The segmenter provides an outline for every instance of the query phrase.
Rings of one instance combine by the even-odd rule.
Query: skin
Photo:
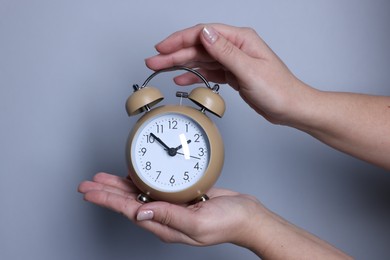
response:
[[[145,204],[138,202],[136,198],[139,192],[131,180],[105,173],[97,173],[91,181],[85,181],[80,184],[79,191],[84,194],[84,199],[97,205],[108,208],[125,216],[136,224],[155,234],[163,241],[169,243],[182,243],[195,246],[206,246],[224,243],[232,243],[247,248],[264,259],[348,259],[347,255],[311,234],[289,223],[267,209],[254,197],[223,189],[212,188],[208,193],[210,200],[190,205],[177,205],[159,201]]]
[[[318,90],[306,84],[294,76],[286,66],[258,35],[253,29],[236,27],[220,24],[201,24],[174,33],[155,46],[158,54],[145,60],[147,66],[153,71],[178,65],[182,65],[198,69],[209,81],[228,84],[236,90],[249,106],[271,123],[284,125],[296,128],[341,151],[389,170],[390,167],[390,97],[384,97],[351,93],[327,92]],[[135,199],[138,192],[130,180],[99,172],[92,181],[86,181],[80,184],[79,191],[84,194],[85,200],[121,213],[138,225],[150,231],[166,242],[183,243],[196,246],[205,246],[228,242],[247,248],[263,259],[344,259],[350,257],[324,241],[284,220],[263,206],[256,198],[231,191],[213,188],[208,194],[211,200],[193,205],[175,205],[164,202],[154,202],[142,205]],[[173,78],[178,85],[187,85],[199,82],[198,78],[189,72]]]
[[[157,70],[177,65],[185,65],[198,68],[201,73],[211,81],[228,84],[238,91],[242,98],[257,112],[272,123],[286,125],[302,130],[336,149],[386,169],[390,169],[390,97],[336,92],[326,92],[318,90],[304,83],[293,75],[285,65],[257,34],[253,29],[234,27],[221,24],[199,25],[175,33],[155,46],[159,54],[146,60],[146,65],[153,70]],[[200,80],[187,73],[175,78],[175,82],[180,85],[194,84]],[[204,27],[216,34],[214,42],[210,41],[208,35],[205,38]]]

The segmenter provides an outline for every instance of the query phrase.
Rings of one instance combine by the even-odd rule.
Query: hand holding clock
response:
[[[219,83],[227,83],[239,92],[240,96],[257,112],[272,123],[287,125],[304,131],[338,150],[390,170],[390,162],[387,155],[390,154],[390,127],[388,118],[390,97],[334,92],[326,92],[315,89],[296,78],[253,29],[236,27],[220,24],[208,24],[195,26],[175,33],[156,45],[157,55],[146,60],[146,65],[154,71],[179,65],[196,68],[211,81]],[[154,202],[142,205],[135,199],[139,192],[129,180],[102,173],[96,175],[92,182],[83,182],[79,187],[86,200],[124,214],[131,220],[160,237],[163,241],[184,243],[192,245],[208,245],[229,242],[248,248],[261,257],[268,258],[288,259],[349,258],[345,254],[320,239],[289,223],[268,210],[258,201],[252,197],[230,191],[213,188],[209,194],[210,200],[193,205],[178,206],[164,202]],[[188,72],[175,78],[175,82],[180,85],[190,85],[200,80]],[[350,135],[350,129],[354,129],[354,135]],[[158,141],[165,149],[169,147]]]
[[[384,168],[390,170],[390,125],[389,117],[390,109],[390,97],[350,93],[320,91],[299,80],[267,45],[253,29],[236,27],[223,24],[200,24],[174,33],[155,46],[158,54],[145,60],[146,64],[150,69],[155,70],[183,65],[195,68],[210,81],[218,83],[226,83],[233,87],[248,104],[252,108],[266,119],[272,123],[290,126],[303,131],[336,149]],[[191,73],[186,73],[175,77],[175,82],[179,85],[190,85],[201,81]],[[351,129],[355,132],[352,136]]]
[[[210,200],[192,205],[177,205],[164,202],[153,202],[145,204],[138,202],[136,198],[139,192],[130,180],[105,173],[99,173],[94,176],[93,181],[85,181],[80,184],[78,190],[84,194],[84,199],[97,205],[108,208],[122,214],[135,223],[153,233],[165,242],[174,243],[182,243],[190,245],[205,246],[223,243],[231,243],[248,248],[261,257],[268,259],[279,258],[283,259],[300,258],[316,259],[320,256],[327,259],[346,258],[346,255],[312,235],[282,219],[264,207],[256,198],[229,190],[212,188],[209,193]]]

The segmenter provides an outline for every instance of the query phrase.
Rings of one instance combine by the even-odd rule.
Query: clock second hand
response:
[[[189,157],[200,160],[201,158],[189,155]],[[177,154],[182,155],[184,155],[184,153],[177,152]]]

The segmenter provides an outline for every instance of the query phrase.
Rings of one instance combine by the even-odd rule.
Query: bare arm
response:
[[[257,228],[252,229],[254,235],[253,239],[249,237],[245,242],[250,244],[240,244],[243,246],[251,250],[256,254],[263,259],[351,259],[353,258],[310,233],[288,222],[272,212],[269,212],[270,218]],[[269,236],[263,241],[258,241],[261,237],[259,234],[263,236]]]
[[[334,92],[311,91],[309,97],[299,109],[296,114],[287,124],[302,130],[306,132],[325,143],[341,151],[366,161],[384,168],[390,170],[390,97],[366,95],[362,94]]]

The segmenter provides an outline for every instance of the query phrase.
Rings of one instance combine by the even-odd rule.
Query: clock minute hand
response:
[[[168,155],[172,157],[176,155],[177,153],[177,152],[176,148],[171,147],[171,148],[162,141],[162,140],[152,133],[150,133],[150,137],[151,136],[164,147],[168,154]]]

